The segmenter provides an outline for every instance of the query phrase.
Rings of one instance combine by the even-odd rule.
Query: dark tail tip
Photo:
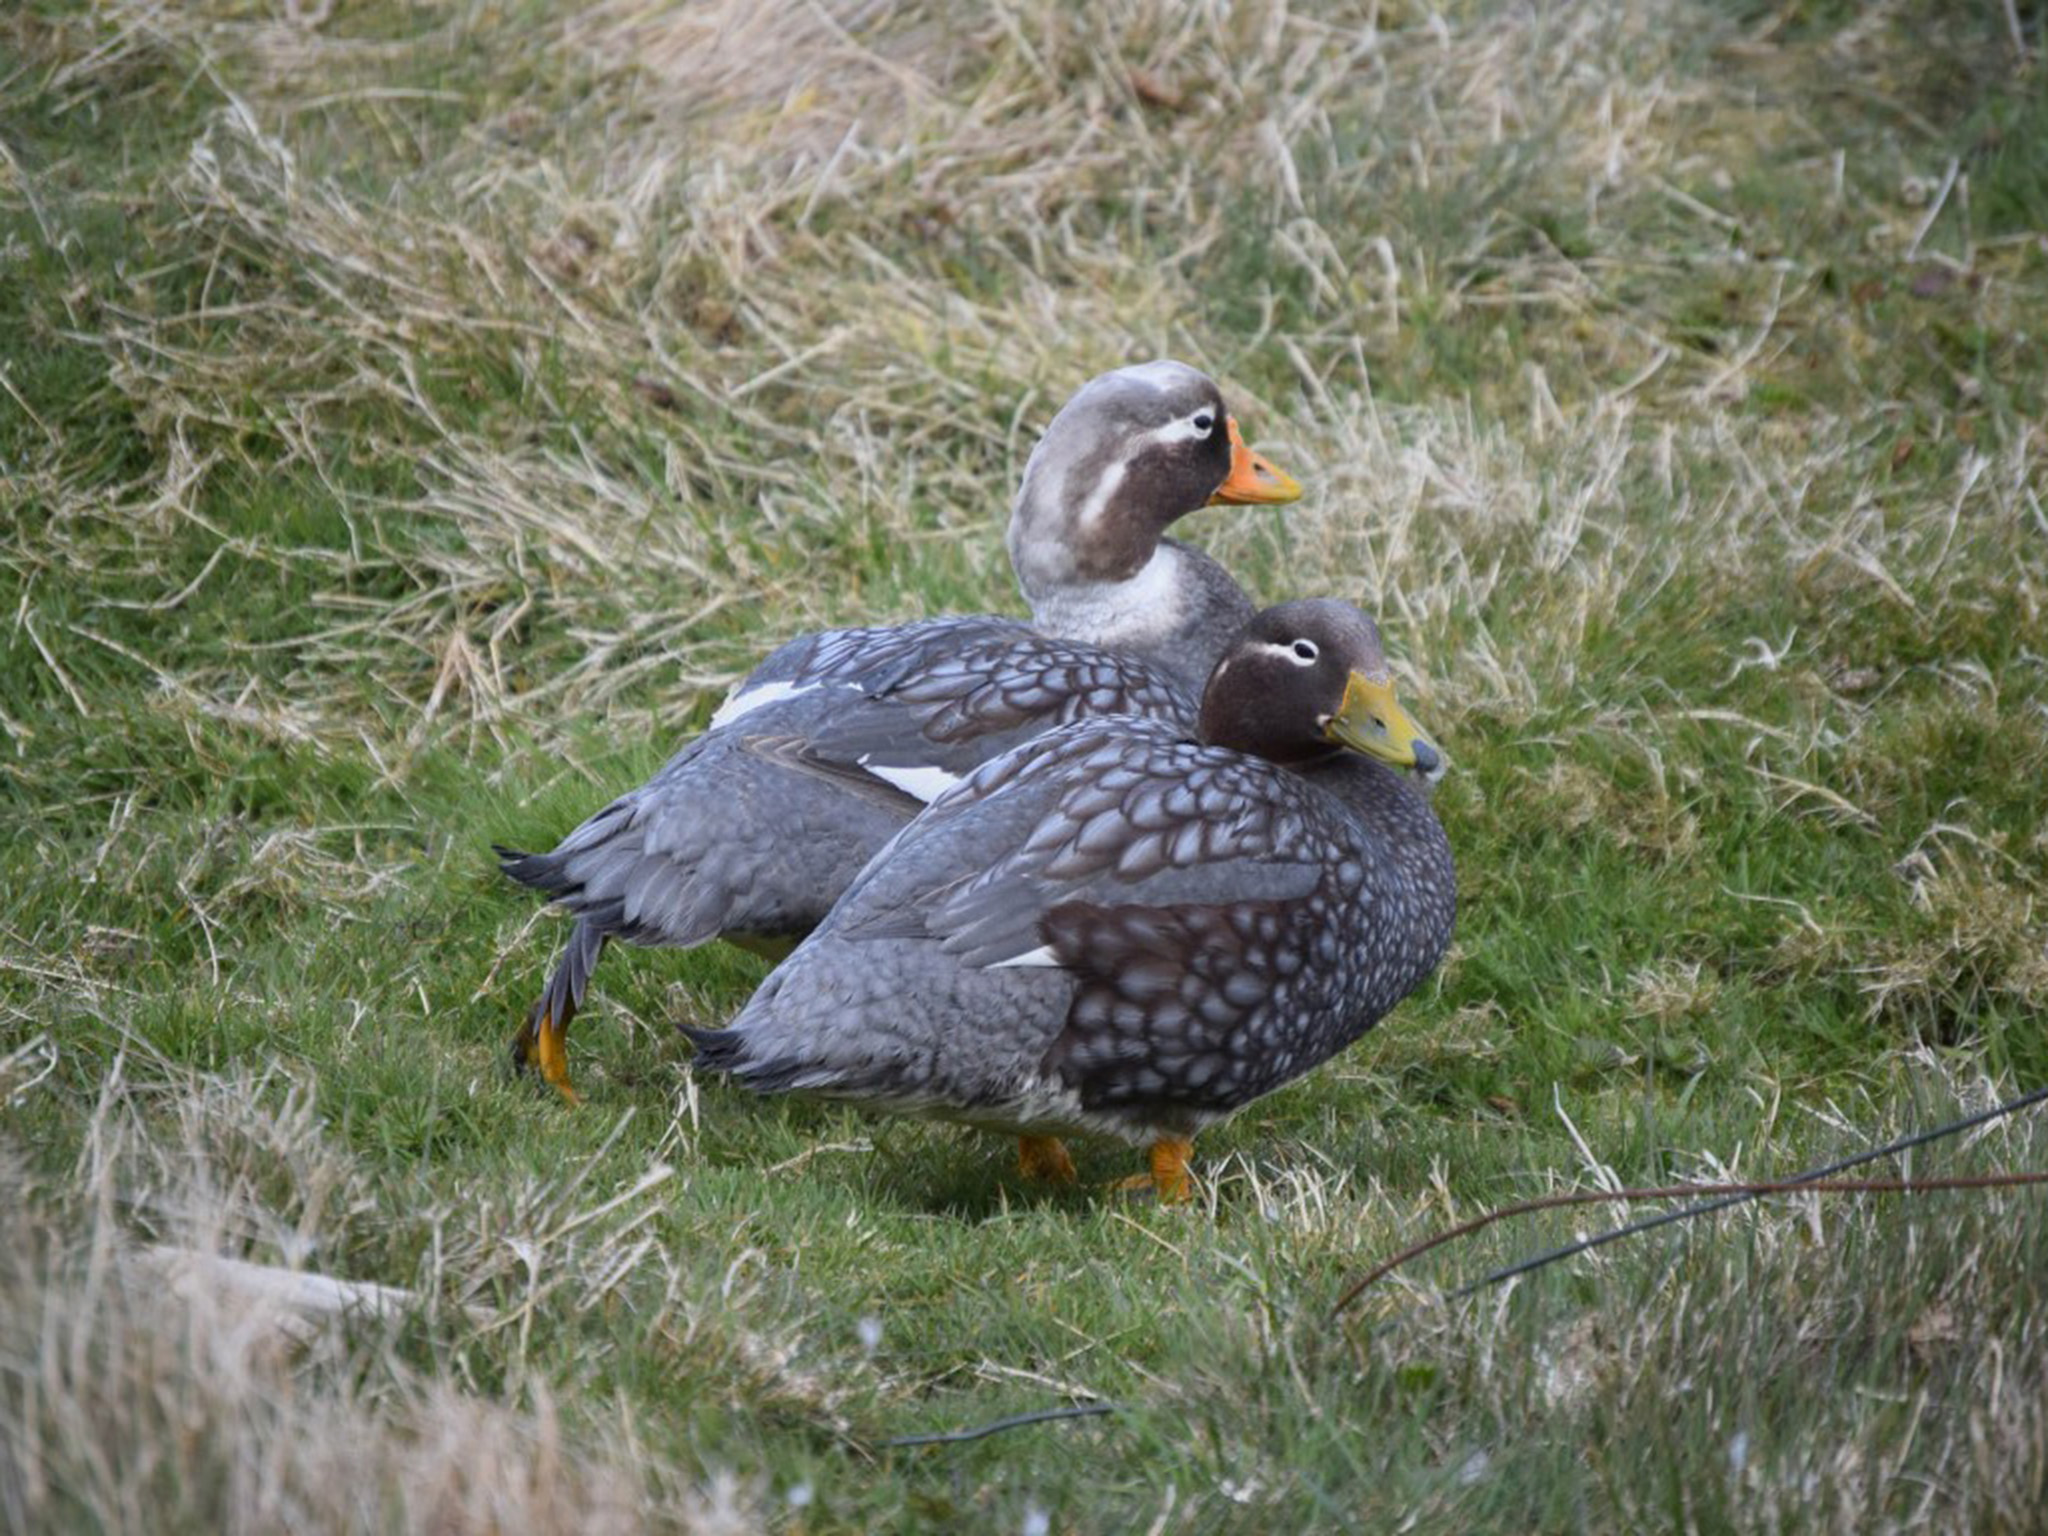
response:
[[[553,895],[559,895],[568,885],[561,875],[561,862],[554,854],[535,854],[493,844],[493,850],[499,861],[501,873],[520,884]]]
[[[679,1024],[678,1028],[694,1047],[692,1069],[725,1073],[740,1069],[745,1065],[747,1053],[745,1037],[741,1032],[728,1028],[711,1029]]]

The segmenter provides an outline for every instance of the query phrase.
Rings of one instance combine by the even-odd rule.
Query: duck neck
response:
[[[1371,849],[1370,898],[1381,921],[1399,928],[1398,950],[1404,962],[1383,979],[1393,999],[1403,995],[1437,964],[1449,942],[1456,911],[1456,877],[1448,840],[1423,786],[1410,772],[1346,751],[1333,758],[1294,769],[1340,802],[1362,835],[1361,847]]]
[[[1020,586],[1032,609],[1034,626],[1048,636],[1091,644],[1143,657],[1175,677],[1197,695],[1229,643],[1252,615],[1252,603],[1221,565],[1200,551],[1170,539],[1161,539],[1149,559],[1127,579],[1037,581],[1019,564]]]

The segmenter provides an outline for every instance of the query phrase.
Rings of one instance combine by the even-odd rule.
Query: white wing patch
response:
[[[706,730],[717,730],[764,706],[813,691],[820,684],[788,681],[775,681],[744,689],[728,695],[711,718]]]
[[[1057,968],[1063,963],[1058,959],[1052,946],[1044,945],[1022,954],[990,963],[986,969],[1035,967],[1046,968]]]
[[[928,805],[940,795],[960,782],[961,776],[930,765],[884,765],[871,763],[867,754],[859,758],[859,764],[871,775]]]

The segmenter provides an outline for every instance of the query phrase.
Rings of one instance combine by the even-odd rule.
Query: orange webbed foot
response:
[[[1026,1179],[1056,1184],[1071,1184],[1077,1180],[1077,1172],[1071,1157],[1061,1141],[1054,1137],[1023,1136],[1019,1138],[1019,1170]]]
[[[1185,1138],[1162,1138],[1153,1143],[1149,1151],[1149,1171],[1120,1181],[1113,1188],[1134,1195],[1150,1194],[1162,1204],[1183,1204],[1193,1199],[1194,1183],[1189,1164],[1193,1141]]]
[[[535,1069],[569,1105],[582,1104],[582,1097],[571,1084],[567,1064],[565,1023],[557,1023],[551,1014],[543,1013],[528,1021],[514,1041],[513,1052],[515,1062],[521,1069]]]

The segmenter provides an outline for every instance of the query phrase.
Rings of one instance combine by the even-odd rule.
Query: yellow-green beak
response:
[[[1324,732],[1332,741],[1395,766],[1413,768],[1425,779],[1434,782],[1444,771],[1443,756],[1398,702],[1390,683],[1373,681],[1355,670],[1350,674],[1340,709],[1328,722]]]
[[[1247,448],[1235,417],[1229,417],[1227,424],[1233,460],[1229,473],[1210,499],[1211,504],[1266,504],[1291,502],[1300,498],[1303,489],[1297,481],[1262,456]]]

